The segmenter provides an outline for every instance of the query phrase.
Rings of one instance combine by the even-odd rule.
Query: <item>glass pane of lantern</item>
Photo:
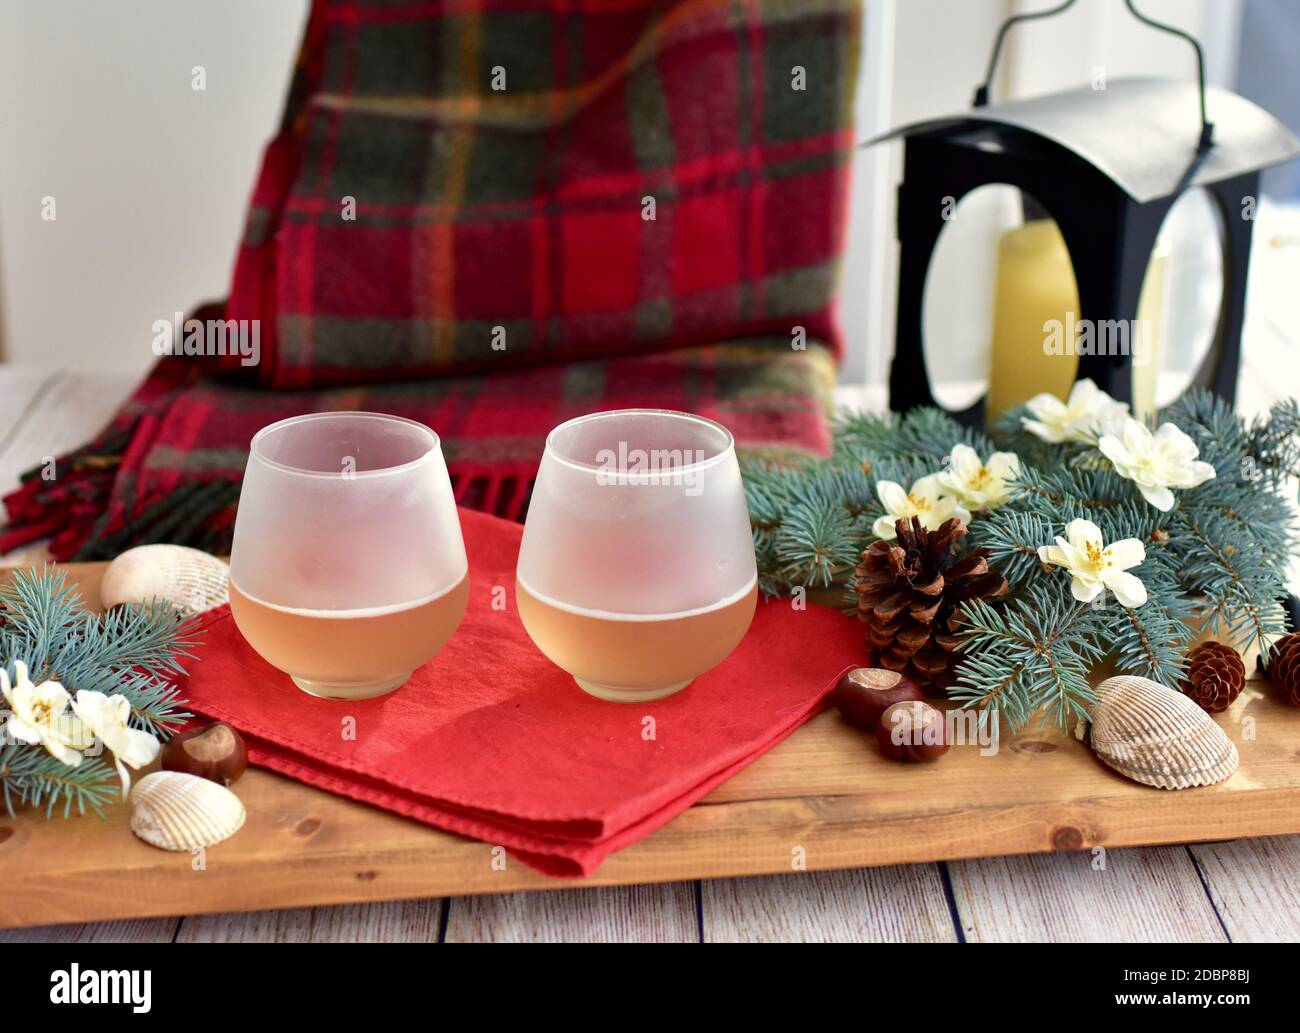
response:
[[[1199,375],[1211,375],[1219,355],[1211,353],[1216,340],[1224,292],[1224,229],[1219,204],[1202,188],[1193,188],[1178,199],[1165,218],[1145,274],[1136,329],[1143,350],[1135,348],[1133,372],[1133,402],[1135,414],[1144,417],[1176,400]]]
[[[922,336],[926,368],[936,399],[948,409],[966,409],[987,391],[991,415],[1046,391],[1066,397],[1075,377],[1078,360],[1072,349],[1047,349],[1053,322],[1062,334],[1079,308],[1074,271],[1058,228],[1035,201],[1007,184],[990,184],[969,193],[955,206],[940,234],[931,259],[924,292]]]

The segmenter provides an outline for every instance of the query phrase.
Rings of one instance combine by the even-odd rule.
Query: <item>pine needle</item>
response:
[[[126,696],[132,707],[131,725],[165,739],[189,716],[175,681],[184,671],[182,661],[192,657],[197,639],[192,625],[181,622],[179,613],[167,604],[119,608],[99,618],[87,612],[60,568],[18,569],[0,590],[4,622],[0,629],[0,662],[13,680],[17,661],[26,663],[31,681],[58,680],[71,695],[82,689]],[[12,743],[0,748],[0,798],[7,813],[13,815],[17,806],[43,807],[48,817],[59,807],[64,816],[102,810],[118,793],[118,778],[113,768],[98,758],[88,757],[75,767],[66,766],[38,745]]]
[[[790,468],[755,463],[744,470],[761,587],[766,595],[788,594],[796,588],[850,587],[857,559],[873,539],[872,524],[884,512],[876,491],[881,479],[908,487],[922,476],[940,471],[956,442],[967,443],[983,457],[996,448],[1015,450],[1023,468],[1006,505],[974,516],[967,545],[988,550],[991,565],[1006,577],[1013,591],[1003,606],[980,602],[968,607],[967,644],[952,697],[965,705],[1003,713],[1015,728],[1042,714],[1065,725],[1085,712],[1092,698],[1086,675],[1103,655],[1115,658],[1118,668],[1175,687],[1184,675],[1184,655],[1200,620],[1218,620],[1238,649],[1257,642],[1263,650],[1282,631],[1288,562],[1298,545],[1293,511],[1286,495],[1300,475],[1300,405],[1290,399],[1249,424],[1222,400],[1195,388],[1160,416],[1186,432],[1218,475],[1193,489],[1177,491],[1175,509],[1165,514],[1154,508],[1087,443],[1052,445],[1024,432],[1021,408],[1006,412],[989,436],[960,426],[938,409],[917,409],[904,415],[846,412],[837,418],[832,456]],[[1146,560],[1131,571],[1147,585],[1148,603],[1127,611],[1111,599],[1107,609],[1079,608],[1069,594],[1067,575],[1045,569],[1037,554],[1080,517],[1097,524],[1106,542],[1137,537],[1146,548]]]

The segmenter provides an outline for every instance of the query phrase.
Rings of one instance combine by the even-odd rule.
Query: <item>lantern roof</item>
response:
[[[1225,89],[1206,86],[1207,115],[1214,126],[1213,144],[1198,161],[1197,145],[1200,137],[1199,90],[1196,82],[1156,78],[1110,79],[1103,89],[1083,88],[976,108],[963,113],[908,124],[866,141],[864,147],[895,138],[932,133],[947,135],[982,127],[1005,128],[1027,132],[1065,147],[1104,173],[1138,204],[1179,193],[1187,187],[1215,182],[1300,157],[1300,141],[1287,127],[1257,105]]]

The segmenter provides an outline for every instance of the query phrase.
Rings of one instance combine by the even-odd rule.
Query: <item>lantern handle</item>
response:
[[[1126,8],[1139,21],[1153,28],[1179,37],[1185,40],[1193,47],[1197,62],[1201,132],[1197,147],[1198,154],[1212,146],[1214,125],[1208,120],[1206,100],[1205,68],[1203,50],[1197,39],[1190,34],[1172,25],[1152,19],[1138,11],[1133,0],[1124,0]],[[1039,11],[1017,14],[1004,21],[999,28],[984,80],[976,89],[973,99],[973,106],[979,108],[987,106],[991,86],[996,70],[1001,51],[1011,28],[1018,23],[1050,17],[1062,13],[1074,5],[1077,0],[1065,0],[1057,6]]]

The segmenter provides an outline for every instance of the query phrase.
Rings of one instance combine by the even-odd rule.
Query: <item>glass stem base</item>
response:
[[[397,677],[369,683],[339,685],[313,681],[290,675],[296,687],[307,693],[318,698],[334,700],[356,700],[372,698],[392,692],[404,684],[411,676],[412,671]]]
[[[574,676],[576,684],[591,696],[608,701],[633,703],[657,700],[675,694],[688,686],[694,679],[689,679],[663,687],[643,689],[638,689],[604,685]]]

